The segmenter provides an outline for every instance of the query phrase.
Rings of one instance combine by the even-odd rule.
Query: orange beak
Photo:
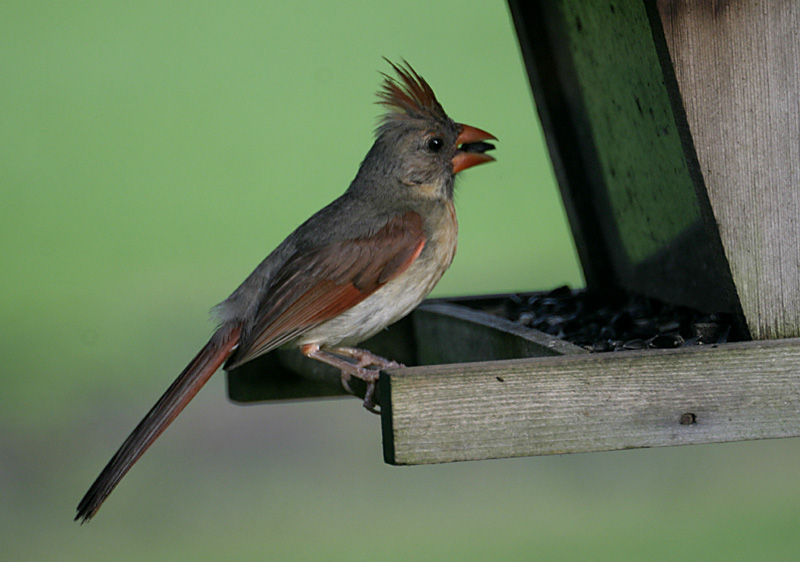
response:
[[[452,158],[453,172],[455,174],[470,167],[496,160],[491,156],[483,152],[493,149],[495,146],[482,141],[491,140],[497,140],[495,136],[483,130],[464,124],[460,124],[461,130],[456,140],[458,148],[456,155]]]

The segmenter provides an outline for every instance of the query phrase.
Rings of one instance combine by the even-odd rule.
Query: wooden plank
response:
[[[509,0],[527,70],[589,289],[604,292],[621,288],[708,312],[741,313],[732,278],[695,160],[690,138],[681,128],[683,121],[677,116],[663,63],[653,32],[651,10],[647,2],[597,2],[590,0]]]
[[[586,353],[584,349],[539,331],[497,316],[450,303],[438,302],[422,304],[413,314],[414,327],[419,363],[427,365],[459,362],[488,361],[504,359],[567,354]]]
[[[243,404],[271,400],[287,400],[328,397],[343,394],[343,390],[340,385],[336,385],[331,382],[317,380],[313,378],[300,376],[293,370],[287,367],[278,357],[278,353],[274,352],[261,357],[234,370],[226,373],[227,398],[233,402]]]
[[[385,462],[396,464],[418,464],[519,456],[568,453],[796,436],[800,435],[800,338],[658,351],[577,355],[473,364],[456,364],[383,372],[380,381]]]
[[[364,348],[407,365],[442,363],[461,361],[479,361],[572,353],[586,353],[583,349],[538,331],[493,315],[440,301],[424,304],[409,317],[401,320],[362,344]],[[340,383],[340,372],[333,367],[305,357],[297,349],[279,349],[227,373],[228,397],[233,401],[243,403],[262,401],[316,398],[346,395]],[[365,386],[359,381],[353,381],[351,386],[357,396],[364,396]]]
[[[331,366],[306,358],[296,349],[280,349],[254,360],[226,374],[229,400],[240,403],[248,403],[264,401],[305,399],[341,396],[347,395],[341,385],[339,371]],[[380,355],[391,358],[407,365],[417,364],[412,321],[408,316],[366,341],[363,346]],[[351,387],[357,396],[363,397],[365,388],[361,381],[353,381]]]
[[[735,2],[699,2],[691,0],[659,0],[657,5],[705,182],[747,323],[753,338],[800,337],[800,64],[800,3],[793,0],[742,0]]]

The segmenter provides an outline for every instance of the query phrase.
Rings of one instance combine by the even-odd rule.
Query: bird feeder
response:
[[[729,338],[708,338],[697,321],[696,345],[650,350],[660,333],[614,352],[598,353],[593,345],[578,345],[531,327],[519,310],[573,294],[494,295],[431,300],[363,346],[410,366],[380,373],[379,392],[385,461],[396,465],[795,436],[800,435],[800,76],[799,5],[793,2],[728,2],[670,1],[510,0],[510,9],[587,285],[586,298],[614,301],[634,299],[726,319]],[[228,394],[236,403],[343,395],[338,372],[289,350],[279,350],[228,373]]]

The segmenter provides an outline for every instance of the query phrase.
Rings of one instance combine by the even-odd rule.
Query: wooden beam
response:
[[[742,0],[734,2],[699,2],[691,0],[659,0],[657,4],[697,155],[749,330],[754,338],[800,337],[800,161],[800,40],[800,3],[792,0]]]
[[[385,462],[393,464],[419,464],[506,457],[568,453],[796,436],[800,436],[800,338],[659,351],[594,354],[412,368],[381,373],[380,384]]]

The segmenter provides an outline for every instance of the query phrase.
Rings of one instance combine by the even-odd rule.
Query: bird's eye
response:
[[[427,143],[427,147],[430,151],[435,152],[439,152],[442,148],[444,143],[441,138],[435,137],[430,139]]]

